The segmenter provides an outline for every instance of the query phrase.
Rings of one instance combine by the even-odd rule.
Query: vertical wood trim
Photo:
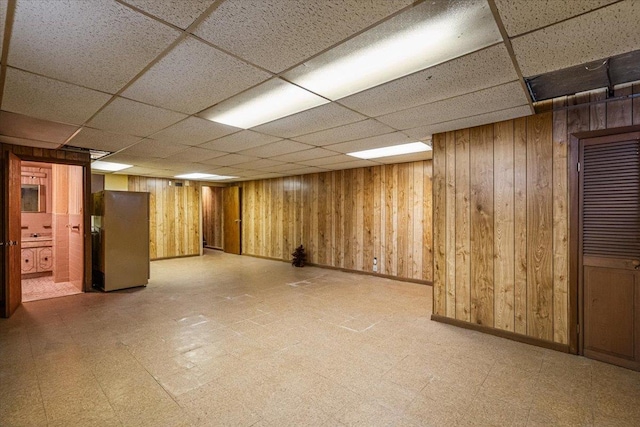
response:
[[[590,105],[590,130],[594,130],[605,129],[607,125],[606,121],[607,113],[607,103],[604,102],[598,103]],[[607,89],[603,89],[599,91],[590,93],[590,102],[605,100],[607,95]],[[566,106],[566,97],[562,97],[557,100],[554,100],[554,109]],[[558,114],[566,117],[567,111],[559,110],[553,115]]]
[[[470,130],[470,160],[471,168],[470,172],[471,212],[471,322],[491,327],[494,327],[494,279],[493,256],[494,222],[493,177],[493,129],[492,125],[480,126]]]
[[[413,170],[413,192],[412,196],[413,204],[413,239],[411,240],[413,253],[413,257],[412,269],[410,277],[414,279],[419,279],[424,280],[422,275],[423,265],[423,254],[425,250],[424,231],[424,167],[423,162],[416,162],[412,164]]]
[[[494,125],[494,192],[495,196],[494,257],[495,304],[494,308],[495,328],[514,332],[514,310],[515,254],[514,209],[514,144],[513,121],[499,122]]]
[[[553,305],[553,222],[552,218],[553,208],[552,181],[553,177],[552,160],[553,151],[550,112],[533,116],[528,119],[527,141],[528,179],[528,200],[527,211],[529,246],[528,255],[528,334],[539,339],[553,341],[553,317],[552,313]]]
[[[446,132],[445,137],[446,150],[445,165],[445,254],[446,271],[445,275],[446,285],[446,317],[456,318],[456,210],[456,141],[454,132]]]
[[[433,282],[433,313],[442,316],[446,316],[446,261],[445,257],[446,253],[446,183],[446,140],[444,134],[435,134],[433,138],[433,228],[434,255]]]
[[[423,163],[424,177],[423,185],[424,197],[423,195],[422,209],[424,214],[423,235],[423,260],[422,264],[423,270],[421,278],[425,280],[432,280],[433,276],[433,220],[432,216],[433,212],[432,199],[432,187],[433,165],[431,161]]]
[[[397,216],[397,236],[396,240],[397,244],[397,275],[400,277],[407,277],[407,269],[409,261],[407,248],[409,238],[408,215],[408,211],[407,207],[408,203],[406,190],[409,179],[406,164],[401,164],[397,166],[397,210],[396,208]]]
[[[528,255],[527,246],[527,133],[527,118],[521,118],[514,121],[514,206],[514,234],[515,238],[514,257],[515,264],[514,279],[514,332],[525,335],[527,331],[527,259]]]
[[[363,171],[363,199],[363,253],[363,271],[372,271],[373,260],[374,256],[374,195],[373,193],[374,189],[373,172],[372,168],[364,168]]]
[[[456,160],[455,168],[456,196],[455,216],[456,224],[455,228],[456,268],[455,282],[456,286],[456,309],[455,318],[469,322],[471,313],[470,307],[471,301],[470,291],[471,285],[471,256],[470,239],[471,235],[470,226],[470,178],[469,143],[470,133],[469,128],[461,131],[457,131],[455,140]]]

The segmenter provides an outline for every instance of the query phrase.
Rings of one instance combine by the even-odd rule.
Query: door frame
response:
[[[582,234],[580,216],[580,196],[582,192],[580,186],[579,172],[577,167],[579,160],[579,153],[582,140],[605,137],[609,137],[613,140],[628,135],[629,139],[640,138],[640,125],[589,131],[577,132],[570,135],[568,151],[569,205],[569,282],[570,286],[569,291],[569,344],[570,352],[574,354],[583,354],[584,348],[584,321],[583,316],[584,312],[583,283],[582,277],[583,273],[582,256]]]
[[[24,151],[43,152],[42,156],[37,155],[26,152],[21,152],[20,148],[24,147],[16,146],[18,149],[11,150],[11,145],[0,146],[1,151],[12,153],[22,161],[28,161],[55,164],[62,164],[66,165],[79,166],[83,168],[83,190],[84,194],[83,201],[84,247],[84,260],[83,291],[89,291],[92,289],[91,266],[91,236],[90,231],[91,183],[91,174],[90,161],[76,160],[64,157],[64,151],[56,150],[36,149],[26,150]],[[1,285],[5,294],[8,290],[8,284],[3,275]],[[0,218],[5,218],[8,213],[8,206],[4,208],[0,214]],[[0,182],[3,186],[0,190],[4,192],[8,183]],[[57,152],[63,152],[62,157],[56,157]],[[6,154],[2,153],[0,159],[4,160]],[[50,157],[45,155],[50,153]],[[0,313],[2,316],[6,313]]]

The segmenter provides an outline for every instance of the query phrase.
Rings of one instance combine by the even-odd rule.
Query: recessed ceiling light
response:
[[[305,63],[284,74],[285,79],[331,100],[336,100],[424,69],[491,45],[502,40],[490,10],[485,1],[471,1],[460,5],[455,2],[425,2],[381,24]]]
[[[386,157],[430,151],[432,148],[426,144],[421,142],[415,142],[411,143],[403,144],[379,148],[349,153],[346,155],[363,159],[370,159]]]
[[[132,165],[118,163],[102,161],[95,161],[91,163],[91,168],[96,170],[113,172],[123,170],[132,167]]]
[[[270,80],[204,111],[201,116],[211,121],[236,127],[246,129],[287,116],[330,102],[330,101],[297,86],[276,78]]]
[[[200,180],[223,180],[236,178],[237,177],[211,174],[199,173],[190,173],[188,174],[184,174],[175,176],[175,178],[183,179]]]

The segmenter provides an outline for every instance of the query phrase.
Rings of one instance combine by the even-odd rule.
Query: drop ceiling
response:
[[[3,89],[0,101],[0,142],[49,148],[69,146],[113,152],[103,160],[134,165],[119,173],[166,177],[195,172],[239,177],[235,181],[301,174],[430,158],[426,153],[360,161],[344,153],[431,139],[431,134],[533,114],[533,106],[523,79],[639,50],[640,34],[636,29],[640,11],[636,0],[427,0],[333,0],[311,1],[281,0],[90,0],[76,1],[40,0],[0,1],[0,41],[3,45]],[[438,20],[445,16],[461,16],[456,43],[433,45],[433,64],[416,55],[411,70],[382,84],[351,82],[342,95],[304,77],[343,55],[363,49],[421,21]],[[206,120],[213,111],[248,97],[276,79],[293,83],[323,99],[318,106],[246,129]]]

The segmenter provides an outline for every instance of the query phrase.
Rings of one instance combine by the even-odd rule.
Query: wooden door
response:
[[[223,197],[224,237],[223,246],[225,252],[235,254],[241,254],[241,212],[240,187],[234,186],[236,187],[227,187],[223,189]]]
[[[3,279],[5,302],[3,309],[3,317],[10,317],[21,303],[22,292],[21,285],[21,249],[20,245],[21,221],[21,202],[20,198],[21,184],[21,160],[12,153],[6,152],[3,171],[5,205],[3,214],[5,219],[4,230],[4,250],[2,262],[4,263],[4,275]]]
[[[585,356],[640,371],[640,188],[640,143],[637,139],[627,139],[621,135],[583,140],[580,147],[580,182],[581,230],[583,326],[582,350]]]

